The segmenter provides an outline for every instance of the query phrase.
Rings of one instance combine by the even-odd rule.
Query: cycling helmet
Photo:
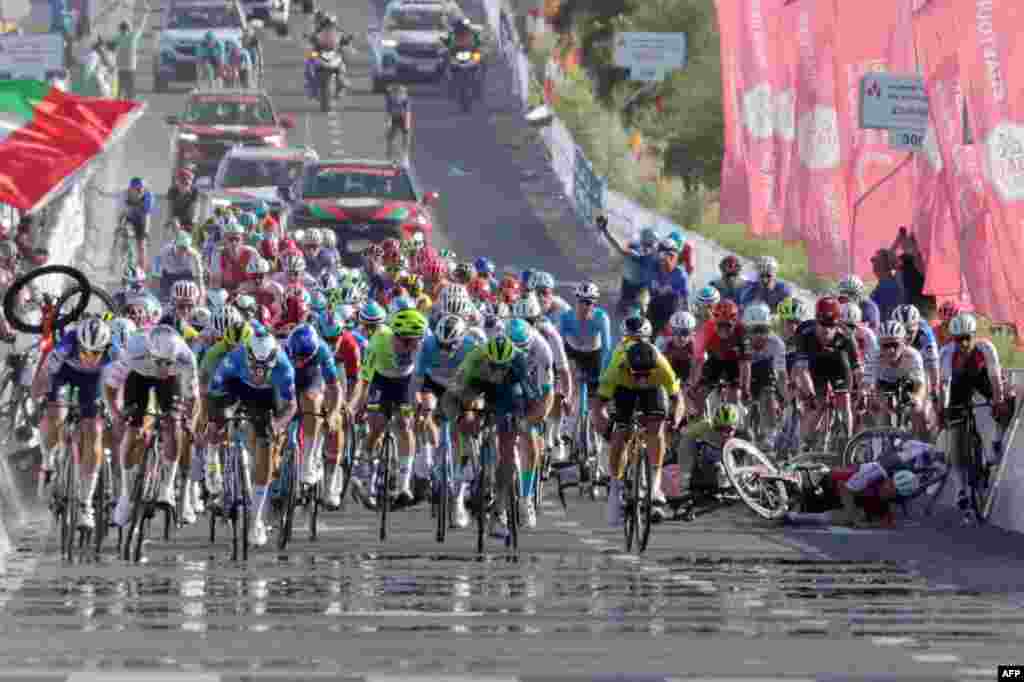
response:
[[[249,295],[241,295],[236,300],[234,305],[237,310],[250,319],[256,316],[258,312],[259,305],[256,299]]]
[[[483,275],[492,276],[496,273],[496,268],[493,262],[489,258],[483,257],[478,257],[474,263],[474,269],[478,275]]]
[[[863,315],[859,303],[853,302],[849,302],[842,305],[841,318],[842,322],[852,327],[857,327],[863,322]]]
[[[835,324],[839,322],[841,315],[841,305],[835,297],[825,296],[817,301],[815,315],[818,322],[829,324]]]
[[[964,312],[958,315],[951,320],[949,324],[949,332],[952,337],[972,336],[976,334],[978,325],[976,317],[973,314]]]
[[[119,347],[124,347],[129,337],[135,334],[138,328],[132,320],[124,317],[120,317],[110,321],[111,340]]]
[[[475,270],[472,265],[472,264],[463,262],[457,264],[452,274],[452,277],[455,282],[462,284],[468,284],[475,277]]]
[[[98,353],[104,351],[110,346],[112,338],[111,330],[107,323],[96,317],[90,317],[78,324],[76,329],[78,342],[81,349],[88,352]]]
[[[516,317],[528,320],[534,320],[543,316],[543,311],[539,302],[535,294],[531,292],[516,301],[512,308],[512,315]]]
[[[644,228],[640,233],[640,243],[652,249],[658,240],[657,232],[651,228]]]
[[[647,338],[651,336],[653,332],[651,322],[641,315],[633,315],[623,320],[620,329],[621,335],[626,338]]]
[[[554,289],[555,285],[555,281],[553,276],[550,273],[541,271],[535,271],[531,276],[530,280],[528,283],[528,288],[532,290],[541,289]]]
[[[389,325],[396,336],[403,337],[418,337],[422,338],[426,334],[428,327],[427,319],[417,310],[412,308],[397,312],[391,319]]]
[[[361,309],[359,313],[359,321],[368,324],[379,324],[384,322],[386,315],[384,308],[374,301],[368,301]]]
[[[919,485],[919,478],[914,472],[904,469],[895,473],[892,479],[897,495],[901,497],[912,497],[918,489]]]
[[[200,291],[198,285],[194,282],[190,280],[182,280],[174,283],[172,290],[172,298],[175,303],[182,302],[188,302],[194,304],[198,303],[200,295]]]
[[[262,334],[260,335],[254,335],[246,345],[246,353],[249,363],[256,369],[261,369],[267,371],[272,370],[277,363],[279,346],[275,338],[268,334]]]
[[[419,275],[412,273],[407,273],[399,280],[398,284],[406,289],[412,296],[419,296],[423,291],[423,280]]]
[[[796,319],[796,311],[798,304],[798,299],[791,296],[780,302],[777,308],[777,314],[779,318],[784,321],[791,321]]]
[[[908,331],[912,330],[916,330],[918,324],[921,318],[920,313],[916,306],[907,304],[898,306],[893,312],[891,319],[895,319],[900,321]]]
[[[233,217],[227,218],[223,227],[222,231],[225,236],[230,235],[236,235],[241,236],[245,234],[245,230],[241,224]]]
[[[443,346],[451,346],[459,343],[464,339],[468,326],[466,322],[461,317],[453,315],[443,315],[437,322],[435,326],[435,333],[438,343]]]
[[[246,268],[247,275],[267,275],[271,273],[272,268],[270,262],[266,259],[262,257],[251,259]]]
[[[713,317],[716,323],[734,323],[738,320],[739,312],[737,304],[730,300],[724,300],[718,302],[713,309]]]
[[[775,275],[778,273],[779,265],[778,260],[771,256],[762,256],[757,259],[756,265],[757,271],[760,276],[771,275]]]
[[[226,345],[231,348],[235,348],[242,343],[247,343],[252,337],[254,333],[253,329],[250,323],[242,318],[236,311],[236,315],[227,328],[223,336],[223,340]]]
[[[208,307],[198,306],[193,309],[190,320],[190,324],[198,331],[202,331],[211,324],[212,314]]]
[[[710,308],[720,302],[721,298],[721,294],[715,287],[709,286],[705,286],[698,291],[696,296],[695,303],[696,305]]]
[[[243,212],[238,218],[238,222],[240,226],[247,230],[248,230],[256,226],[256,219],[254,215],[247,212]]]
[[[678,311],[671,316],[669,323],[670,327],[674,335],[692,334],[696,329],[697,325],[697,321],[694,315],[687,311]]]
[[[811,319],[811,312],[807,303],[798,299],[794,308],[794,321],[801,322]]]
[[[597,285],[592,282],[583,282],[578,285],[575,291],[576,298],[581,300],[596,301],[600,298],[600,291]]]
[[[326,292],[338,288],[340,281],[339,277],[334,273],[326,269],[319,277],[319,287]]]
[[[217,337],[223,338],[232,324],[244,322],[240,312],[235,308],[231,306],[216,308],[211,311],[211,319],[210,324],[214,332]]]
[[[269,206],[266,201],[262,200],[257,201],[253,208],[253,211],[257,218],[261,219],[265,217],[269,210]]]
[[[303,245],[314,245],[319,246],[323,243],[322,235],[319,229],[312,228],[305,231],[299,241]]]
[[[499,334],[486,343],[484,352],[486,359],[491,363],[495,365],[507,365],[513,361],[517,354],[517,349],[511,340],[505,334]]]
[[[505,327],[505,333],[515,346],[522,350],[526,350],[532,337],[529,323],[520,318],[514,318],[507,321]]]
[[[290,334],[287,341],[287,352],[291,358],[299,360],[305,360],[310,358],[319,350],[319,338],[316,331],[312,325],[308,324],[299,324]]]
[[[304,273],[306,269],[306,262],[304,257],[300,254],[289,254],[284,260],[284,271],[291,275]]]
[[[191,234],[187,231],[180,228],[176,233],[174,243],[175,247],[182,248],[189,248],[192,246],[193,242]]]
[[[149,332],[147,347],[148,354],[152,359],[160,361],[170,361],[174,360],[178,350],[178,339],[180,338],[176,330],[172,327],[168,325],[158,325]]]
[[[759,302],[748,305],[744,310],[742,319],[745,326],[750,327],[757,327],[770,326],[772,319],[772,314],[768,305]]]
[[[941,320],[946,323],[964,311],[964,307],[959,303],[955,301],[950,300],[943,303],[940,307],[938,312]]]
[[[132,177],[129,183],[129,188],[137,190],[144,188],[144,182],[143,178],[139,177]]]
[[[330,249],[335,249],[337,245],[337,237],[336,232],[332,229],[322,229],[321,234],[322,242],[324,247]]]
[[[141,285],[145,283],[147,277],[145,272],[141,268],[131,265],[127,265],[123,271],[122,280],[125,285]]]
[[[311,309],[319,313],[320,313],[326,310],[328,306],[328,302],[326,296],[320,291],[315,291],[310,294],[310,305]]]
[[[657,365],[658,357],[658,352],[654,345],[647,341],[638,341],[627,348],[626,353],[626,364],[629,371],[633,373],[648,373],[653,371]]]
[[[843,278],[839,281],[837,287],[839,294],[859,303],[865,296],[866,290],[863,281],[856,275],[850,274]]]
[[[723,403],[715,412],[712,418],[712,425],[717,430],[725,428],[735,429],[739,427],[740,421],[740,411],[738,406],[730,403]]]
[[[445,314],[454,315],[465,318],[472,312],[472,302],[468,295],[452,295],[443,301],[442,309]]]
[[[725,256],[720,263],[720,270],[723,276],[734,275],[738,275],[742,268],[740,260],[734,255]]]
[[[417,307],[414,300],[408,296],[402,295],[394,298],[389,305],[389,312],[396,313],[404,310],[413,309]]]
[[[229,299],[229,295],[227,291],[223,289],[210,289],[207,294],[207,302],[211,310],[215,310],[226,306]]]
[[[882,324],[879,335],[880,340],[885,340],[892,339],[902,341],[906,340],[907,333],[903,324],[899,320],[892,319]]]

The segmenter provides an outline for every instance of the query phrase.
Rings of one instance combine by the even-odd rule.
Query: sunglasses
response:
[[[243,241],[242,237],[236,236],[228,236],[230,237],[225,237],[225,241],[230,244],[239,244]]]
[[[829,330],[838,329],[838,322],[829,320],[820,320],[819,318],[818,322],[819,326]]]
[[[591,307],[596,305],[596,301],[584,299],[578,299],[577,304],[586,307]]]
[[[652,370],[634,370],[630,369],[629,372],[632,377],[639,380],[644,380],[649,378],[652,374]]]
[[[881,348],[884,350],[890,351],[899,349],[901,345],[899,342],[887,342],[881,344]]]
[[[158,359],[153,362],[157,368],[164,369],[168,369],[172,368],[175,364],[175,360],[171,359]]]
[[[749,333],[754,336],[765,336],[771,334],[771,329],[768,327],[753,327],[749,329]]]
[[[971,336],[958,336],[953,338],[955,342],[962,345],[970,343],[973,337]]]

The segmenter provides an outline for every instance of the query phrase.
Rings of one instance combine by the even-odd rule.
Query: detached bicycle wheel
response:
[[[78,269],[63,265],[48,265],[28,272],[15,279],[4,295],[3,308],[6,318],[17,331],[29,334],[40,334],[43,330],[42,323],[32,323],[24,318],[18,308],[18,302],[23,290],[36,280],[49,275],[62,275],[75,281],[70,287],[63,288],[63,295],[76,289],[81,292],[78,300],[71,310],[63,313],[59,312],[54,322],[54,329],[60,329],[78,319],[87,308],[92,294],[92,287],[87,277]]]
[[[785,482],[779,479],[779,470],[771,459],[751,443],[737,438],[732,438],[725,444],[722,454],[722,464],[728,478],[736,493],[753,512],[767,520],[779,519],[788,509],[789,497]]]

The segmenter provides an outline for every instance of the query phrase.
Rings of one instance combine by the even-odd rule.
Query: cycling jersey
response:
[[[874,382],[876,375],[880,354],[880,347],[878,338],[874,332],[868,326],[861,324],[856,327],[853,331],[854,339],[856,343],[857,349],[864,364],[864,373],[865,379],[868,384]]]
[[[204,386],[208,386],[220,363],[224,356],[233,350],[237,346],[231,346],[222,339],[212,345],[205,351],[203,359],[199,369],[200,380]]]
[[[553,367],[553,356],[551,348],[542,334],[534,328],[530,328],[530,339],[529,344],[525,351],[530,379],[540,387],[542,394],[546,396],[552,389],[554,384]]]
[[[877,304],[868,297],[859,303],[862,313],[862,318],[865,323],[874,330],[878,330],[880,326],[881,322],[880,310]]]
[[[767,288],[758,280],[741,290],[738,304],[745,307],[753,303],[760,302],[767,304],[774,314],[780,303],[793,295],[792,287],[786,283],[777,280],[771,289]]]
[[[246,347],[239,347],[225,355],[214,373],[209,385],[209,393],[212,398],[232,397],[240,400],[274,404],[289,403],[295,399],[295,378],[294,369],[286,354],[282,349],[278,349],[277,361],[270,373],[269,381],[258,383],[253,380],[249,366],[248,354]]]
[[[556,326],[545,318],[541,318],[538,322],[533,325],[536,330],[539,331],[547,342],[552,354],[553,366],[556,371],[568,370],[568,359],[565,351],[564,342]]]
[[[819,340],[816,332],[818,323],[813,319],[801,324],[796,333],[796,347],[793,370],[809,370],[816,383],[831,382],[835,390],[845,390],[851,387],[852,373],[862,366],[855,342],[843,329],[839,329],[827,344],[823,345]]]
[[[860,493],[866,490],[870,486],[888,478],[892,478],[895,473],[905,470],[910,471],[921,471],[931,466],[936,452],[934,446],[920,441],[909,440],[902,443],[899,448],[893,448],[873,461],[861,465],[856,472],[846,482],[846,486],[852,493]]]
[[[300,366],[293,358],[292,364],[294,369],[296,391],[300,392],[319,387],[321,383],[332,385],[337,384],[338,376],[337,367],[331,349],[324,340],[320,338],[318,347],[313,357]]]
[[[736,279],[736,283],[732,288],[722,279],[716,279],[710,282],[710,285],[719,291],[722,300],[731,300],[739,305],[745,289],[752,284],[752,283],[740,277]]]
[[[345,331],[335,339],[327,339],[328,345],[332,346],[336,364],[340,362],[344,366],[347,379],[351,382],[358,378],[361,362],[361,346],[356,335],[349,331]]]
[[[324,248],[320,248],[314,256],[304,255],[306,263],[306,274],[315,280],[321,276],[325,271],[331,271],[336,268],[338,260]]]
[[[206,61],[210,61],[218,65],[222,63],[224,59],[225,48],[223,43],[215,38],[212,41],[204,40],[198,45],[197,56]]]
[[[154,273],[162,278],[168,277],[173,279],[172,283],[179,280],[188,279],[200,284],[204,283],[204,270],[199,252],[194,247],[178,247],[173,243],[169,243],[162,248],[159,254],[159,263]]]
[[[553,296],[551,302],[550,306],[545,313],[545,317],[558,329],[562,315],[572,310],[572,307],[562,298],[558,296]]]
[[[436,336],[432,336],[426,339],[418,357],[416,369],[416,377],[424,383],[427,378],[447,390],[452,390],[455,386],[455,380],[457,371],[467,355],[479,342],[466,334],[461,344],[449,354],[442,350]]]
[[[640,243],[635,242],[627,246],[627,254],[624,259],[623,272],[623,281],[635,287],[647,287],[655,275],[655,271],[658,267],[658,257],[656,253],[647,251]]]
[[[161,380],[163,371],[149,352],[149,333],[138,333],[129,338],[122,352],[116,361],[108,365],[104,373],[104,383],[111,388],[118,389],[125,385],[129,375],[134,374],[148,379]],[[195,393],[198,370],[195,356],[180,335],[175,337],[174,362],[170,369],[170,377],[177,377],[190,395]]]
[[[989,339],[978,339],[970,351],[965,352],[954,343],[952,352],[944,353],[941,374],[944,383],[950,385],[950,405],[965,403],[970,397],[971,392],[975,390],[992,399],[992,389],[1002,385],[1002,372],[997,350]]]
[[[669,361],[675,373],[682,383],[688,382],[691,378],[695,361],[694,346],[693,341],[681,342],[669,334],[656,338],[656,345]]]
[[[183,338],[187,344],[191,344],[199,335],[198,331],[192,327],[188,321],[179,318],[173,310],[164,315],[159,321],[158,324],[170,326],[174,328]]]
[[[248,278],[246,271],[250,262],[260,257],[257,251],[251,247],[244,245],[239,245],[234,258],[229,257],[223,245],[215,250],[211,263],[210,272],[211,276],[219,276],[221,287],[232,292]]]
[[[382,326],[374,334],[369,341],[363,357],[363,362],[360,372],[360,380],[370,382],[377,376],[395,379],[410,377],[415,370],[417,358],[417,352],[402,354],[396,353],[393,332],[388,326]]]
[[[734,327],[732,332],[728,338],[722,338],[718,330],[714,320],[709,320],[705,323],[706,329],[703,349],[707,354],[708,358],[723,362],[736,362],[751,359],[751,344],[750,339],[742,323],[737,323]]]
[[[530,378],[526,355],[518,351],[511,362],[496,369],[487,359],[485,346],[479,345],[470,350],[456,372],[455,385],[455,393],[464,400],[476,394],[483,393],[490,404],[500,414],[507,414],[522,406],[521,401],[535,402],[541,399],[540,388]]]
[[[571,309],[562,314],[557,325],[559,331],[566,345],[573,350],[580,352],[590,352],[601,351],[601,370],[608,366],[613,348],[611,340],[610,321],[607,314],[602,308],[595,307],[590,319],[582,321],[578,319],[576,311]]]
[[[78,400],[81,417],[88,419],[96,417],[99,412],[100,384],[103,372],[114,360],[119,350],[111,346],[105,351],[96,365],[84,365],[79,358],[80,347],[76,330],[72,329],[65,333],[57,345],[46,358],[47,388],[47,402],[58,401],[60,390],[68,384],[79,389]]]
[[[199,191],[194,187],[186,192],[182,192],[175,184],[168,192],[167,197],[167,201],[169,205],[169,217],[177,219],[183,226],[192,227],[197,221],[197,217],[199,202]]]
[[[151,192],[145,189],[139,198],[132,198],[130,190],[126,190],[121,196],[119,212],[127,215],[129,219],[135,222],[140,222],[146,217],[152,214],[155,202],[154,198]]]
[[[938,355],[938,346],[933,332],[930,326],[922,321],[918,325],[918,329],[917,333],[910,344],[920,352],[926,368],[934,369],[938,367],[939,358]]]
[[[763,367],[775,374],[786,371],[786,347],[781,338],[775,334],[770,334],[763,338],[763,344],[760,350],[751,345],[751,355],[752,365],[756,368]]]
[[[621,353],[605,370],[600,376],[598,394],[602,400],[611,400],[618,388],[626,389],[632,391],[643,391],[659,388],[663,388],[668,395],[675,395],[681,390],[680,382],[669,362],[662,353],[658,353],[655,367],[653,371],[645,381],[640,382],[629,372],[625,353]]]
[[[906,381],[919,385],[927,383],[922,356],[916,349],[906,346],[894,365],[888,361],[888,356],[880,358],[877,367],[876,379],[878,385],[887,384],[893,385]]]
[[[279,285],[285,290],[299,286],[306,290],[311,292],[318,289],[318,281],[308,272],[303,272],[297,283],[287,272],[280,272],[272,275],[271,280]]]

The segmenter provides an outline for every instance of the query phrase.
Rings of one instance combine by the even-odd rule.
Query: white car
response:
[[[207,33],[211,33],[223,44],[228,41],[241,45],[246,26],[245,13],[237,0],[177,0],[169,6],[165,24],[160,34],[158,52],[153,68],[154,88],[156,92],[166,91],[168,84],[174,81],[196,82],[200,60],[201,45]]]
[[[461,10],[458,4],[453,0],[388,0],[385,6],[385,14],[394,7],[422,6],[423,5],[438,5],[442,7],[451,14],[460,14]]]
[[[374,92],[382,92],[391,81],[420,80],[439,81],[443,74],[447,51],[441,41],[448,33],[455,19],[463,16],[457,5],[436,3],[425,4],[391,4],[386,11],[379,31],[370,31],[371,69]]]
[[[273,24],[278,35],[283,37],[288,35],[291,4],[291,0],[242,0],[243,7],[249,20],[259,19],[269,26]]]

